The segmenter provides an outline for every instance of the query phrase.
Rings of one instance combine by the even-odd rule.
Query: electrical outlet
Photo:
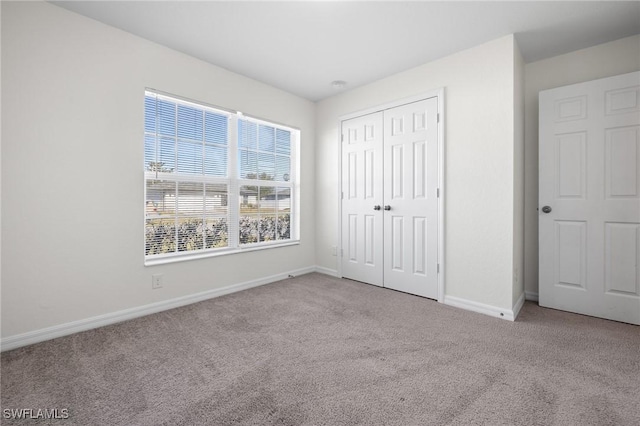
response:
[[[152,276],[152,289],[158,289],[163,287],[163,275],[161,274],[155,274],[153,275]]]
[[[331,252],[332,256],[337,256],[337,246],[331,246]]]

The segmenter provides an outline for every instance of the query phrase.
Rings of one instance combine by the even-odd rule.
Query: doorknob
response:
[[[378,211],[381,210],[381,206],[379,205],[375,205],[374,208],[374,210]]]
[[[547,214],[551,212],[552,210],[553,209],[549,206],[546,206],[542,207],[542,212]]]
[[[385,211],[387,211],[391,210],[391,206],[389,205],[385,205],[384,208]]]

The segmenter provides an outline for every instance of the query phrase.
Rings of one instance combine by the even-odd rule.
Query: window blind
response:
[[[144,101],[145,246],[145,259],[169,258],[187,253],[200,252],[215,253],[256,245],[291,241],[295,236],[292,203],[295,192],[293,165],[294,145],[299,134],[297,130],[179,99],[152,91],[146,91]]]

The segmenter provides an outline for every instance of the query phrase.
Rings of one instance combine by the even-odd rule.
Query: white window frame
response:
[[[217,177],[201,175],[147,171],[143,160],[144,188],[143,219],[145,226],[143,226],[143,243],[144,265],[149,266],[267,249],[296,245],[300,243],[299,229],[300,221],[299,215],[300,209],[300,158],[299,154],[300,138],[300,129],[248,115],[242,112],[214,106],[203,102],[195,101],[147,87],[143,96],[150,95],[176,103],[185,105],[229,117],[227,140],[227,177]],[[191,182],[227,185],[228,209],[227,237],[228,247],[201,249],[191,251],[146,255],[147,183],[149,179],[179,182]],[[245,120],[291,132],[291,164],[289,181],[269,181],[254,179],[240,179],[237,160],[239,142],[238,135],[238,120]],[[240,215],[239,192],[240,186],[268,186],[290,188],[290,239],[244,244],[239,243],[239,221]],[[146,133],[143,129],[143,140]]]

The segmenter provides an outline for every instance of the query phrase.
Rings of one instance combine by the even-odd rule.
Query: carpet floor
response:
[[[121,323],[9,351],[1,355],[1,400],[4,424],[125,425],[614,425],[640,425],[640,327],[552,310],[527,302],[515,323],[442,305],[427,299],[314,273]],[[67,420],[7,420],[4,409],[68,409]]]

